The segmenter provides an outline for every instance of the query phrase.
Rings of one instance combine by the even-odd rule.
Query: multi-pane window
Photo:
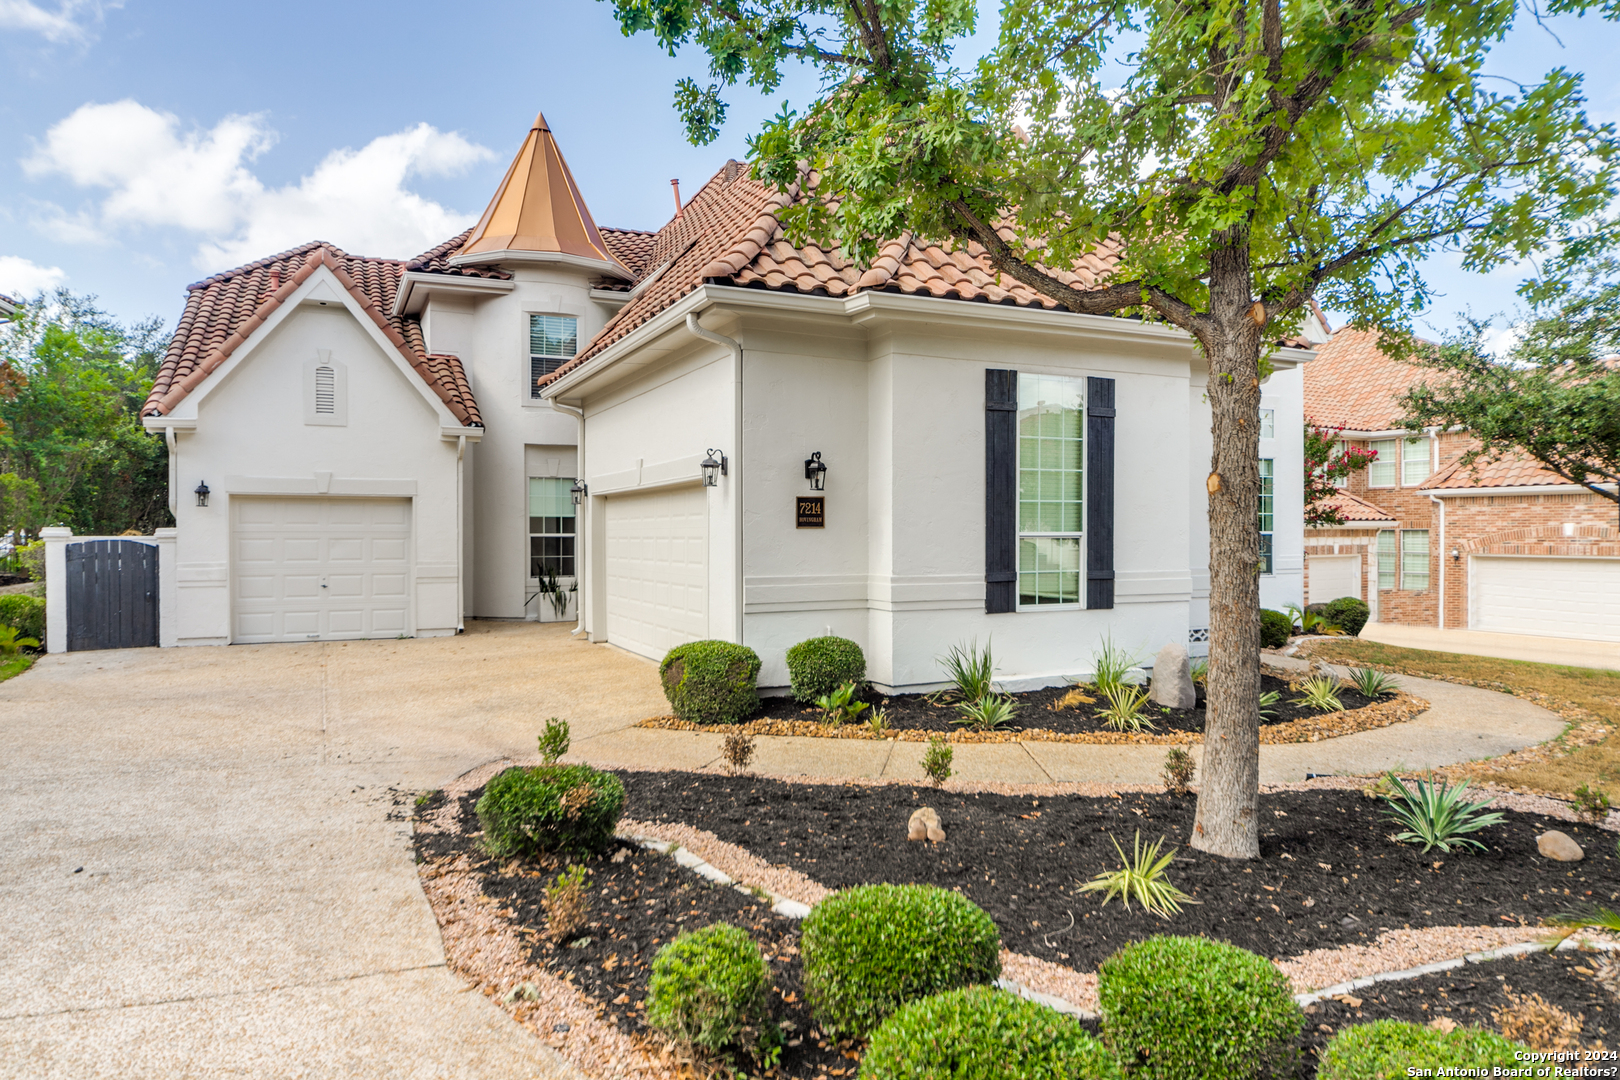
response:
[[[1021,607],[1082,603],[1081,581],[1083,490],[1082,482],[1084,405],[1081,379],[1022,373],[1018,376],[1019,484],[1019,525],[1018,588]]]
[[[530,314],[530,397],[538,399],[541,395],[538,380],[555,371],[578,352],[577,320],[572,316]]]
[[[1377,548],[1378,570],[1378,589],[1383,590],[1393,590],[1396,586],[1396,542],[1395,533],[1391,530],[1379,531]]]
[[[1372,440],[1368,445],[1369,449],[1376,452],[1377,456],[1367,467],[1368,487],[1395,487],[1397,482],[1398,457],[1400,453],[1400,439]]]
[[[529,478],[530,578],[541,579],[549,569],[559,577],[575,577],[575,522],[576,508],[573,504],[571,490],[575,480],[571,478]]]
[[[1401,589],[1409,591],[1423,591],[1429,588],[1429,534],[1427,530],[1401,530]]]
[[[1270,409],[1259,409],[1260,438],[1269,439],[1274,437],[1275,425],[1275,409]]]
[[[1405,440],[1402,444],[1402,484],[1409,487],[1419,485],[1432,474],[1430,446],[1429,440],[1420,438]]]
[[[1274,460],[1261,458],[1259,464],[1260,489],[1259,496],[1260,572],[1264,574],[1274,573]]]

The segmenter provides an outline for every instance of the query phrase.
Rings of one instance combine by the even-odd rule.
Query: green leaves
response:
[[[1386,797],[1390,819],[1406,826],[1406,830],[1392,837],[1400,842],[1422,844],[1424,853],[1436,848],[1449,854],[1454,848],[1470,847],[1483,850],[1485,845],[1465,835],[1505,820],[1501,812],[1481,813],[1491,800],[1468,801],[1462,797],[1469,785],[1466,781],[1454,788],[1430,775],[1429,781],[1415,780],[1411,790],[1391,772],[1387,777],[1396,793]]]
[[[1134,840],[1132,857],[1125,856],[1117,841],[1110,837],[1123,864],[1120,870],[1099,873],[1080,887],[1080,892],[1102,892],[1104,907],[1112,898],[1119,897],[1128,911],[1133,899],[1148,912],[1164,919],[1179,912],[1182,903],[1198,903],[1169,882],[1164,870],[1172,862],[1175,849],[1161,856],[1160,852],[1164,837],[1145,847],[1141,843],[1139,830]]]

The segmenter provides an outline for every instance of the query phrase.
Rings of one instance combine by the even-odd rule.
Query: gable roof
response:
[[[449,354],[427,354],[418,320],[387,315],[406,265],[405,261],[351,256],[331,244],[315,241],[213,276],[189,286],[186,305],[142,411],[142,416],[165,416],[223,362],[320,266],[326,265],[463,426],[482,427],[481,417],[460,359]]]
[[[835,250],[789,244],[777,216],[790,198],[750,177],[746,164],[729,160],[653,238],[651,250],[633,284],[635,295],[576,357],[540,382],[544,386],[582,365],[705,283],[839,297],[868,290],[1058,310],[1057,302],[996,271],[977,242],[964,246],[924,243],[907,234],[884,244],[870,267],[862,268]],[[1118,250],[1110,245],[1087,254],[1069,271],[1053,271],[1062,281],[1087,289],[1118,263]]]
[[[1385,431],[1397,427],[1404,412],[1396,400],[1414,386],[1426,381],[1427,373],[1414,365],[1392,359],[1378,348],[1378,332],[1345,327],[1335,332],[1327,342],[1316,347],[1316,358],[1304,367],[1304,411],[1309,422],[1354,431]]]
[[[1542,486],[1575,487],[1569,480],[1546,468],[1534,459],[1519,453],[1508,453],[1495,460],[1477,460],[1471,465],[1464,465],[1461,458],[1448,464],[1419,486],[1421,490],[1458,490]]]

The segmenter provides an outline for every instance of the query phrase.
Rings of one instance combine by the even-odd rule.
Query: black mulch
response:
[[[1012,721],[999,730],[1016,731],[1040,728],[1066,734],[1112,731],[1097,713],[1107,702],[1096,692],[1080,686],[1083,694],[1096,699],[1091,703],[1076,703],[1055,711],[1051,706],[1070,692],[1071,687],[1056,687],[1011,695],[1019,707]],[[961,729],[960,712],[944,698],[918,694],[883,696],[870,691],[864,700],[884,709],[887,725],[896,729],[948,732]],[[1197,704],[1193,710],[1169,710],[1149,703],[1144,714],[1158,733],[1203,733],[1205,720],[1204,687],[1196,685]],[[1320,711],[1292,703],[1301,694],[1290,689],[1288,681],[1263,674],[1261,692],[1276,691],[1280,699],[1261,723],[1269,725],[1322,715]],[[763,698],[761,710],[749,719],[819,720],[822,712],[813,706],[808,707],[787,696]],[[1345,710],[1356,710],[1376,701],[1352,689],[1343,688],[1337,694]],[[858,717],[863,723],[870,711]]]
[[[1587,901],[1609,904],[1620,897],[1620,866],[1613,833],[1509,810],[1505,822],[1476,834],[1489,850],[1441,854],[1386,839],[1396,828],[1384,817],[1383,802],[1354,791],[1283,792],[1261,796],[1262,859],[1251,864],[1206,855],[1187,847],[1196,798],[1155,793],[1103,798],[1071,796],[1040,798],[947,792],[901,785],[822,785],[677,772],[623,773],[630,817],[691,824],[836,889],[869,882],[918,882],[958,889],[993,916],[1008,948],[1088,972],[1122,945],[1158,933],[1205,934],[1274,958],[1372,940],[1385,928],[1532,923]],[[1086,879],[1120,865],[1111,838],[1129,851],[1138,830],[1147,843],[1163,836],[1179,850],[1169,872],[1172,882],[1199,901],[1166,921],[1077,890]],[[1585,861],[1563,865],[1538,856],[1534,837],[1549,828],[1565,831],[1588,851]],[[948,838],[940,845],[905,840],[908,815],[924,804],[938,810]]]
[[[768,956],[775,988],[772,1010],[783,1029],[784,1045],[778,1066],[762,1075],[781,1078],[854,1077],[857,1054],[848,1046],[829,1042],[816,1027],[804,999],[798,950],[799,922],[771,912],[769,901],[706,881],[666,856],[622,844],[603,856],[586,861],[592,918],[581,936],[559,946],[544,939],[543,893],[565,862],[519,861],[504,863],[484,857],[473,836],[480,829],[473,809],[481,789],[460,798],[458,807],[463,835],[417,832],[418,855],[429,859],[463,851],[471,855],[485,894],[512,907],[517,924],[536,933],[527,936],[532,961],[571,982],[600,1007],[602,1017],[630,1035],[658,1038],[644,1022],[649,965],[660,947],[682,932],[724,921],[747,929]],[[430,813],[443,803],[437,795],[422,807]]]

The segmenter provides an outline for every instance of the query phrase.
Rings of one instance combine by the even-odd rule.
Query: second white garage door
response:
[[[1341,597],[1361,597],[1361,557],[1357,555],[1307,555],[1309,573],[1307,603],[1325,603]]]
[[[661,659],[672,646],[707,637],[707,501],[704,488],[694,487],[644,494],[616,496],[607,499],[606,573],[608,642],[653,659]]]
[[[1486,631],[1601,640],[1620,640],[1620,558],[1504,557],[1475,556],[1470,560],[1471,586],[1470,590],[1471,628]]]
[[[409,499],[232,498],[232,641],[238,643],[391,637],[411,633],[409,578],[411,503]]]

